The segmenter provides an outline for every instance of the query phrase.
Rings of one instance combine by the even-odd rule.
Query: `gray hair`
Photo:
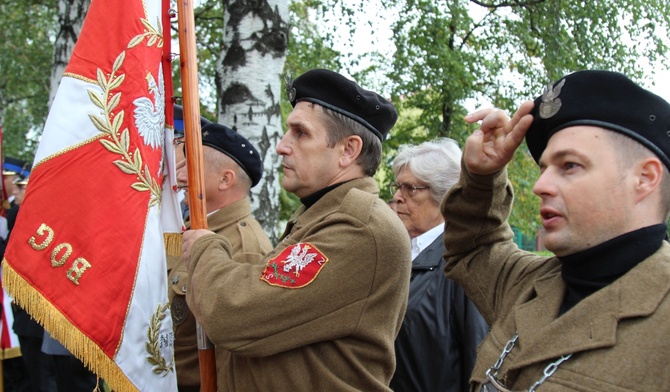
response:
[[[391,167],[396,178],[402,169],[408,169],[414,177],[429,185],[431,195],[439,204],[445,195],[458,180],[461,172],[461,160],[462,152],[455,140],[447,138],[440,138],[417,145],[401,145]]]

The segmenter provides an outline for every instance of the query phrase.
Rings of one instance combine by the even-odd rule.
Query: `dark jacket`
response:
[[[22,308],[14,303],[12,303],[12,307],[14,314],[14,320],[12,328],[17,336],[22,337],[30,337],[42,339],[44,331],[43,327],[36,321]],[[9,241],[10,236],[18,215],[19,206],[13,202],[10,203],[10,208],[7,212],[7,221],[8,227],[7,244]]]
[[[488,326],[474,305],[466,296],[462,287],[443,275],[445,263],[442,256],[445,251],[442,234],[413,260],[408,305],[401,329],[395,343],[397,363],[396,371],[390,385],[394,391],[418,392],[423,391],[467,391],[469,387],[469,378],[475,363],[477,346],[488,332]]]

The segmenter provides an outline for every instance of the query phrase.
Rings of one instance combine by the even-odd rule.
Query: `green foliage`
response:
[[[0,6],[0,50],[2,54],[0,58],[0,123],[3,127],[3,154],[32,162],[37,143],[37,137],[41,132],[46,118],[50,84],[50,78],[53,61],[53,42],[57,24],[55,3],[44,1],[6,0]]]
[[[526,236],[535,236],[540,225],[539,204],[540,199],[532,193],[532,188],[536,179],[539,177],[539,169],[527,149],[521,148],[517,152],[514,158],[508,167],[508,174],[514,190],[514,207],[511,212],[510,219],[511,224],[521,229]]]
[[[372,9],[369,1],[317,0],[290,1],[290,37],[285,73],[295,77],[309,69],[323,67],[349,74],[365,86],[387,94],[398,108],[400,117],[385,145],[384,160],[376,178],[380,182],[383,198],[390,198],[386,188],[392,179],[390,164],[401,144],[421,142],[439,137],[452,137],[462,146],[476,126],[464,123],[463,117],[478,102],[488,102],[511,113],[522,101],[539,95],[544,84],[570,72],[587,68],[617,69],[648,85],[649,70],[659,69],[667,59],[670,17],[668,0],[615,0],[586,2],[582,0],[484,1],[452,0],[380,0],[384,10]],[[5,154],[31,160],[37,143],[25,135],[40,135],[46,117],[54,39],[58,28],[57,1],[35,0],[4,0],[0,6],[0,47],[4,50],[0,62],[0,114],[5,136],[3,150]],[[206,118],[217,119],[216,69],[223,51],[224,13],[228,1],[201,0],[195,10],[195,17],[201,109]],[[532,186],[539,173],[524,145],[508,169],[515,189],[515,205],[510,223],[524,231],[524,235],[534,235],[538,226],[537,199],[532,193]],[[374,26],[370,35],[355,39],[356,30],[378,21],[385,13],[390,16],[395,52],[378,46],[367,53],[360,53],[359,47],[378,44]],[[281,196],[281,219],[287,219],[300,203],[295,197],[283,192]],[[180,90],[179,62],[174,61],[175,92]],[[283,95],[281,105],[283,119],[292,108]],[[172,27],[173,38],[177,34],[176,21]]]
[[[383,0],[387,9],[397,11],[400,16],[392,25],[396,50],[387,75],[392,82],[393,101],[401,110],[402,119],[392,132],[385,154],[385,163],[390,163],[399,143],[414,143],[445,136],[457,140],[461,146],[474,128],[464,123],[463,117],[473,99],[489,102],[512,113],[521,102],[539,95],[546,83],[572,71],[589,68],[612,69],[639,78],[651,67],[667,57],[667,35],[670,25],[667,1],[652,0],[589,2],[574,0],[540,0],[528,2],[487,2],[459,0]],[[515,189],[515,207],[509,222],[529,235],[534,234],[538,226],[537,199],[532,193],[532,186],[539,173],[524,145],[508,169]],[[376,177],[390,181],[387,167],[386,172]]]
[[[221,46],[224,23],[224,10],[222,0],[204,0],[199,2],[197,8],[194,9],[194,17],[198,65],[198,78],[201,115],[212,121],[217,121],[217,111],[216,107],[217,97],[217,92],[215,88],[216,68],[222,51]],[[172,65],[174,90],[176,95],[180,95],[181,87],[181,70],[179,61],[173,61]],[[171,28],[173,41],[173,47],[172,52],[180,52],[178,41],[178,19],[173,19]]]
[[[319,1],[311,0],[299,1],[291,1],[289,6],[290,34],[287,58],[284,74],[296,77],[308,70],[315,68],[340,69],[344,66],[340,60],[340,53],[332,49],[333,44],[332,39],[322,36],[317,26],[313,21],[314,8],[322,9],[323,4]]]
[[[294,78],[313,68],[323,68],[336,70],[343,69],[339,53],[332,49],[332,43],[331,38],[322,36],[319,30],[312,20],[312,15],[316,12],[315,9],[323,10],[323,3],[317,0],[299,0],[290,2],[289,11],[291,24],[289,44],[287,54],[287,60],[285,64],[284,75]],[[280,192],[280,220],[288,220],[292,214],[301,204],[296,196],[287,192],[282,188]],[[281,102],[282,119],[285,120],[290,112],[292,107],[284,93]],[[283,177],[283,173],[280,173],[280,181]]]

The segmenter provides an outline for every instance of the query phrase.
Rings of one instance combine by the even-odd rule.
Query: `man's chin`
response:
[[[293,183],[284,179],[282,182],[282,187],[286,192],[293,193],[295,192],[296,188]]]
[[[565,241],[557,238],[546,237],[544,243],[545,249],[553,253],[558,257],[569,255],[575,253],[571,244],[566,244]]]

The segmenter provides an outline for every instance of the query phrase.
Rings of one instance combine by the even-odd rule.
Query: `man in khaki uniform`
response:
[[[250,189],[260,181],[262,174],[262,162],[258,152],[250,142],[241,135],[222,125],[211,123],[202,127],[204,182],[208,229],[227,238],[231,246],[231,253],[240,263],[259,263],[265,254],[272,250],[272,245],[258,222],[253,218],[248,194]],[[180,259],[170,270],[168,280],[170,287],[169,296],[175,334],[175,357],[179,392],[200,391],[199,363],[196,330],[196,321],[186,303],[185,295],[189,289],[186,265]],[[187,184],[187,167],[183,165],[178,171],[177,180],[182,185]],[[224,363],[229,355],[222,348],[216,347],[216,363]],[[188,203],[188,190],[184,200]]]
[[[189,267],[188,304],[215,345],[231,351],[231,361],[217,373],[218,391],[387,391],[395,366],[394,343],[406,308],[411,263],[409,237],[399,218],[378,195],[379,189],[372,176],[381,162],[381,143],[397,119],[397,112],[387,100],[337,73],[325,70],[311,70],[286,85],[288,96],[294,108],[287,120],[288,129],[277,148],[284,169],[283,188],[301,198],[302,206],[291,218],[279,243],[260,266],[243,263],[234,256],[229,241],[204,230],[188,231],[184,234],[183,253]]]
[[[470,135],[464,148],[462,177],[442,202],[445,219],[446,274],[461,284],[492,327],[480,348],[471,380],[472,391],[570,391],[639,391],[670,390],[670,376],[666,369],[670,360],[670,245],[665,240],[670,202],[670,104],[632,82],[622,74],[604,71],[581,71],[570,74],[551,85],[533,102],[525,102],[510,121],[503,112],[487,108],[465,117],[471,123],[482,119],[481,128]],[[540,210],[546,248],[555,253],[555,257],[543,257],[517,249],[507,220],[514,196],[504,168],[525,136],[532,157],[539,163],[541,173],[532,190],[540,197]]]

